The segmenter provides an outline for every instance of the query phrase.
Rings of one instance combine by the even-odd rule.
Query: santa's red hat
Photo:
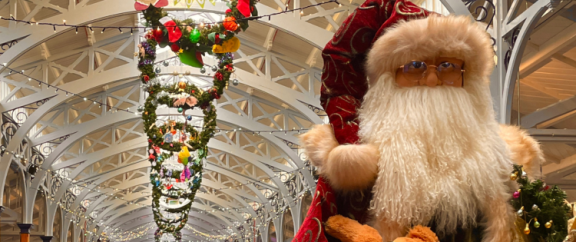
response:
[[[358,142],[358,133],[357,110],[360,105],[361,101],[367,90],[367,83],[365,69],[365,61],[366,55],[373,43],[391,27],[402,21],[427,17],[431,13],[406,0],[368,0],[356,9],[344,22],[322,52],[324,63],[322,78],[321,103],[329,118],[337,140],[341,144],[352,144]]]

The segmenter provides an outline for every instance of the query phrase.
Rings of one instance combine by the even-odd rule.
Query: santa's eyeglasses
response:
[[[431,85],[424,80],[425,76],[429,70],[435,70],[438,78],[438,83],[433,85],[442,85],[459,87],[463,87],[463,73],[465,72],[459,64],[447,61],[440,62],[438,65],[429,65],[422,61],[412,61],[408,63],[399,67],[398,72],[406,81],[411,82],[410,86],[421,85]]]

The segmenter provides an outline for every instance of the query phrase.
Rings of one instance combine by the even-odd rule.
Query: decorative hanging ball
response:
[[[166,68],[167,67],[169,66],[169,62],[168,61],[164,61],[163,64]]]
[[[183,112],[183,108],[181,107],[179,107],[178,110],[179,113]]]
[[[204,68],[203,66],[200,70],[201,74],[205,74],[206,72],[205,66]]]
[[[155,73],[160,74],[161,72],[161,68],[160,67],[156,67],[155,69]]]
[[[520,190],[517,191],[516,190],[513,194],[513,198],[515,199],[518,199],[520,196]]]
[[[535,203],[532,207],[532,210],[539,210],[539,208]]]
[[[518,176],[518,174],[519,173],[515,172],[514,173],[510,175],[510,180],[514,181],[517,180]]]
[[[158,137],[155,135],[153,135],[154,140],[156,138]]]
[[[188,115],[187,118],[188,121],[191,121],[192,120],[192,116],[190,115]]]
[[[237,79],[233,79],[232,82],[233,85],[236,86],[239,84],[239,80]]]
[[[540,224],[537,220],[537,218],[535,218],[535,221],[533,225],[535,228],[539,228],[540,226]]]
[[[142,112],[144,109],[144,107],[142,106],[138,106],[137,110],[138,112]]]
[[[197,43],[199,40],[201,35],[200,31],[196,28],[194,29],[193,29],[190,35],[190,41],[193,43]]]
[[[171,49],[174,53],[175,52],[179,53],[180,47],[178,44],[175,43],[171,45]]]
[[[524,212],[524,207],[522,206],[517,212],[518,216],[522,216]]]
[[[182,81],[181,80],[178,84],[179,89],[185,89],[186,87],[186,82]]]
[[[152,166],[156,166],[156,161],[153,161],[152,164]]]
[[[551,219],[550,221],[545,223],[545,227],[548,229],[551,228],[553,222]]]
[[[524,171],[522,171],[522,173],[521,177],[524,179],[528,178],[527,177],[527,173]]]
[[[526,235],[530,234],[531,230],[530,232],[529,224],[526,224],[526,226],[524,230],[524,232]]]
[[[211,67],[211,70],[214,72],[216,72],[218,69],[219,68],[215,65]]]

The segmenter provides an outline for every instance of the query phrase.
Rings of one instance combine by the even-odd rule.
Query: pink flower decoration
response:
[[[152,5],[157,8],[159,8],[164,7],[168,5],[168,0],[137,0],[134,5],[135,9],[138,11],[142,11],[148,9],[150,5]]]

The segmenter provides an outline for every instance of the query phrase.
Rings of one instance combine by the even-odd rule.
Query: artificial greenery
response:
[[[160,20],[168,15],[161,8],[157,8],[151,5],[143,12],[146,26],[151,28],[140,45],[138,68],[141,72],[140,78],[148,95],[144,107],[140,108],[144,122],[144,130],[148,137],[151,168],[150,180],[153,186],[152,195],[153,215],[158,228],[155,234],[155,240],[159,241],[164,232],[173,234],[177,241],[181,240],[180,230],[186,225],[190,208],[202,180],[202,160],[207,156],[207,143],[214,134],[216,127],[216,113],[212,101],[219,98],[225,89],[234,70],[233,63],[233,55],[229,53],[212,53],[224,50],[235,51],[239,46],[235,34],[248,28],[248,21],[241,21],[244,17],[237,8],[238,0],[233,0],[227,3],[230,9],[226,13],[226,21],[222,23],[211,24],[207,25],[196,23],[192,19],[182,20],[173,20],[175,25],[164,27]],[[213,86],[205,90],[187,83],[179,83],[174,86],[165,85],[158,80],[154,67],[156,56],[156,46],[164,47],[169,46],[180,58],[182,62],[198,67],[202,66],[202,56],[208,54],[213,55],[219,60],[213,79]],[[158,105],[166,105],[174,108],[174,96],[184,94],[195,98],[195,102],[179,105],[178,109],[187,121],[192,119],[184,114],[189,109],[200,108],[204,113],[203,127],[194,127],[184,122],[176,122],[161,124],[157,123],[156,109]],[[197,156],[189,161],[190,178],[183,181],[188,188],[184,190],[175,187],[170,183],[172,179],[181,179],[183,171],[169,170],[162,163],[183,149],[185,146],[192,152],[196,151]],[[190,202],[178,208],[160,210],[160,197],[176,199],[183,198]],[[183,140],[173,140],[167,143],[164,136],[170,132],[184,132],[188,137]],[[176,29],[183,34],[175,43],[170,43],[170,34],[177,33]],[[168,219],[163,216],[162,211],[175,214],[179,214],[178,219]],[[255,0],[249,0],[250,12],[252,16],[256,15]],[[240,0],[245,6],[247,0]]]
[[[530,181],[523,170],[521,166],[515,165],[510,178],[519,184],[519,190],[514,193],[512,204],[517,211],[517,215],[527,223],[524,229],[524,233],[529,235],[532,242],[562,242],[567,235],[567,221],[569,217],[570,207],[565,203],[566,193],[556,186],[550,186],[546,185],[540,180]]]

